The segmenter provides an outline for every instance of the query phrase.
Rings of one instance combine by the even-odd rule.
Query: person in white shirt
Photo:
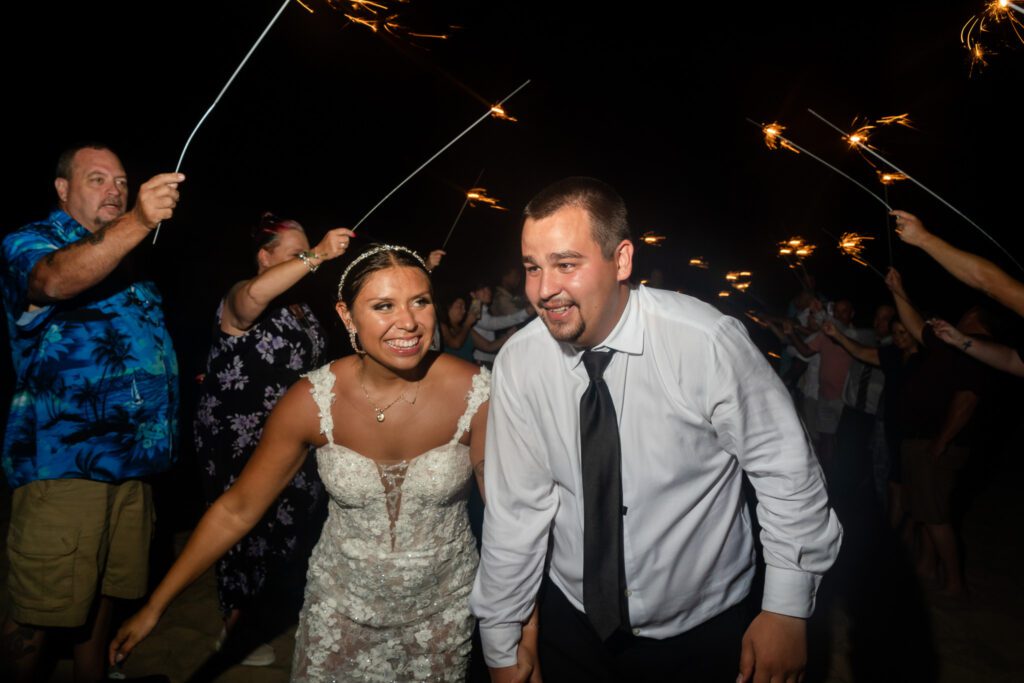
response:
[[[530,309],[522,309],[511,314],[495,315],[491,313],[490,308],[493,298],[493,291],[489,285],[480,285],[470,293],[473,301],[480,301],[482,305],[479,318],[473,329],[477,333],[488,342],[504,341],[497,333],[508,329],[527,321],[530,317]],[[479,364],[490,368],[496,355],[493,351],[476,346],[473,352],[473,358]]]
[[[806,664],[806,618],[812,614],[818,582],[838,554],[842,529],[829,507],[821,472],[786,390],[738,321],[687,295],[629,285],[634,250],[621,198],[606,184],[590,178],[568,178],[545,189],[526,207],[522,241],[527,296],[540,317],[512,337],[496,358],[487,435],[485,477],[488,494],[481,561],[470,605],[479,618],[484,655],[494,681],[537,680],[540,671],[548,681],[737,680],[796,681]],[[751,523],[740,492],[745,471],[757,493],[766,571],[762,611],[749,625],[742,608],[756,570]],[[519,642],[535,604],[539,613],[539,646],[536,652]],[[607,463],[609,441],[619,465],[594,478],[594,462]],[[595,515],[603,525],[597,540],[586,529]],[[592,430],[604,435],[618,428],[618,438],[593,439]],[[601,379],[594,362],[607,366]],[[593,487],[607,486],[595,500]],[[584,507],[587,497],[602,504]]]

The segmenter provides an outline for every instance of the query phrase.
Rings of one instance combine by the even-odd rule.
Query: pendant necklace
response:
[[[411,405],[415,405],[417,399],[420,382],[418,379],[415,384],[416,388],[416,392],[411,400],[407,399],[404,391],[389,403],[383,407],[378,407],[371,398],[365,386],[363,379],[363,372],[361,372],[359,380],[366,399],[373,409],[375,414],[375,418],[378,423],[383,423],[385,420],[385,411],[394,405],[400,400],[404,400]]]

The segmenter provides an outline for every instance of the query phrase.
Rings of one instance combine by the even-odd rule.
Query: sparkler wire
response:
[[[804,148],[798,145],[790,139],[786,138],[780,134],[775,136],[796,148],[796,149],[824,165],[862,189],[867,193],[885,206],[887,210],[892,210],[888,203],[867,187],[836,167]],[[748,118],[747,121],[761,129],[762,125]]]
[[[388,193],[375,205],[353,226],[352,230],[356,230],[367,218],[400,188],[462,137],[486,119],[491,116],[491,107],[487,112],[459,134],[417,168],[407,177]],[[530,83],[528,79],[499,102],[497,106],[502,105]]]
[[[286,0],[267,25],[221,90],[211,105],[203,115],[189,136],[182,150],[175,168],[175,173],[179,172],[186,153],[192,140],[209,115],[217,105],[238,74],[245,65],[258,46],[282,13],[291,2],[291,0]],[[160,231],[159,223],[155,231],[153,242],[155,245]]]
[[[889,266],[890,268],[894,267],[894,258],[892,234],[893,229],[890,225],[890,215],[886,213],[884,226],[887,239],[889,262]],[[883,184],[883,194],[887,205],[889,200],[888,193],[888,186]]]
[[[444,250],[450,239],[456,226],[458,223],[469,202],[469,193],[467,192],[464,202],[447,234],[446,238],[442,244],[441,249]],[[476,179],[471,187],[477,187],[481,179],[485,169],[482,168]]]
[[[921,189],[928,193],[966,221],[1000,249],[1017,267],[1024,271],[1024,266],[1005,248],[978,224],[939,195],[899,168],[866,145],[858,145],[858,147],[866,151],[876,158],[890,167],[895,171],[902,174]],[[841,134],[847,136],[846,132],[813,110],[808,107],[807,111],[820,120]]]

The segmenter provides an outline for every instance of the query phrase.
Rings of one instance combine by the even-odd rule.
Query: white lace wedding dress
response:
[[[489,373],[485,368],[474,376],[466,407],[451,441],[408,460],[383,464],[333,442],[332,405],[334,378],[329,365],[307,374],[320,414],[320,427],[328,442],[316,452],[320,475],[330,496],[328,518],[310,560],[304,604],[297,631],[292,679],[299,682],[400,681],[464,681],[474,621],[467,606],[478,558],[466,511],[472,473],[468,446],[459,443],[477,409],[489,396]]]

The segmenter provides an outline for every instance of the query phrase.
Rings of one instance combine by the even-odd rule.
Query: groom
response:
[[[495,362],[486,452],[486,508],[481,563],[470,603],[480,622],[485,657],[495,680],[522,679],[533,671],[538,655],[519,640],[536,602],[539,607],[539,657],[546,681],[693,680],[796,680],[806,664],[806,620],[813,610],[817,585],[837,555],[842,530],[828,503],[821,472],[787,393],[738,321],[689,296],[629,285],[633,253],[623,200],[607,184],[590,178],[568,178],[546,188],[528,204],[521,238],[527,295],[540,317],[508,341]],[[750,623],[742,608],[756,570],[750,523],[741,493],[743,471],[756,489],[767,573],[761,613]]]

